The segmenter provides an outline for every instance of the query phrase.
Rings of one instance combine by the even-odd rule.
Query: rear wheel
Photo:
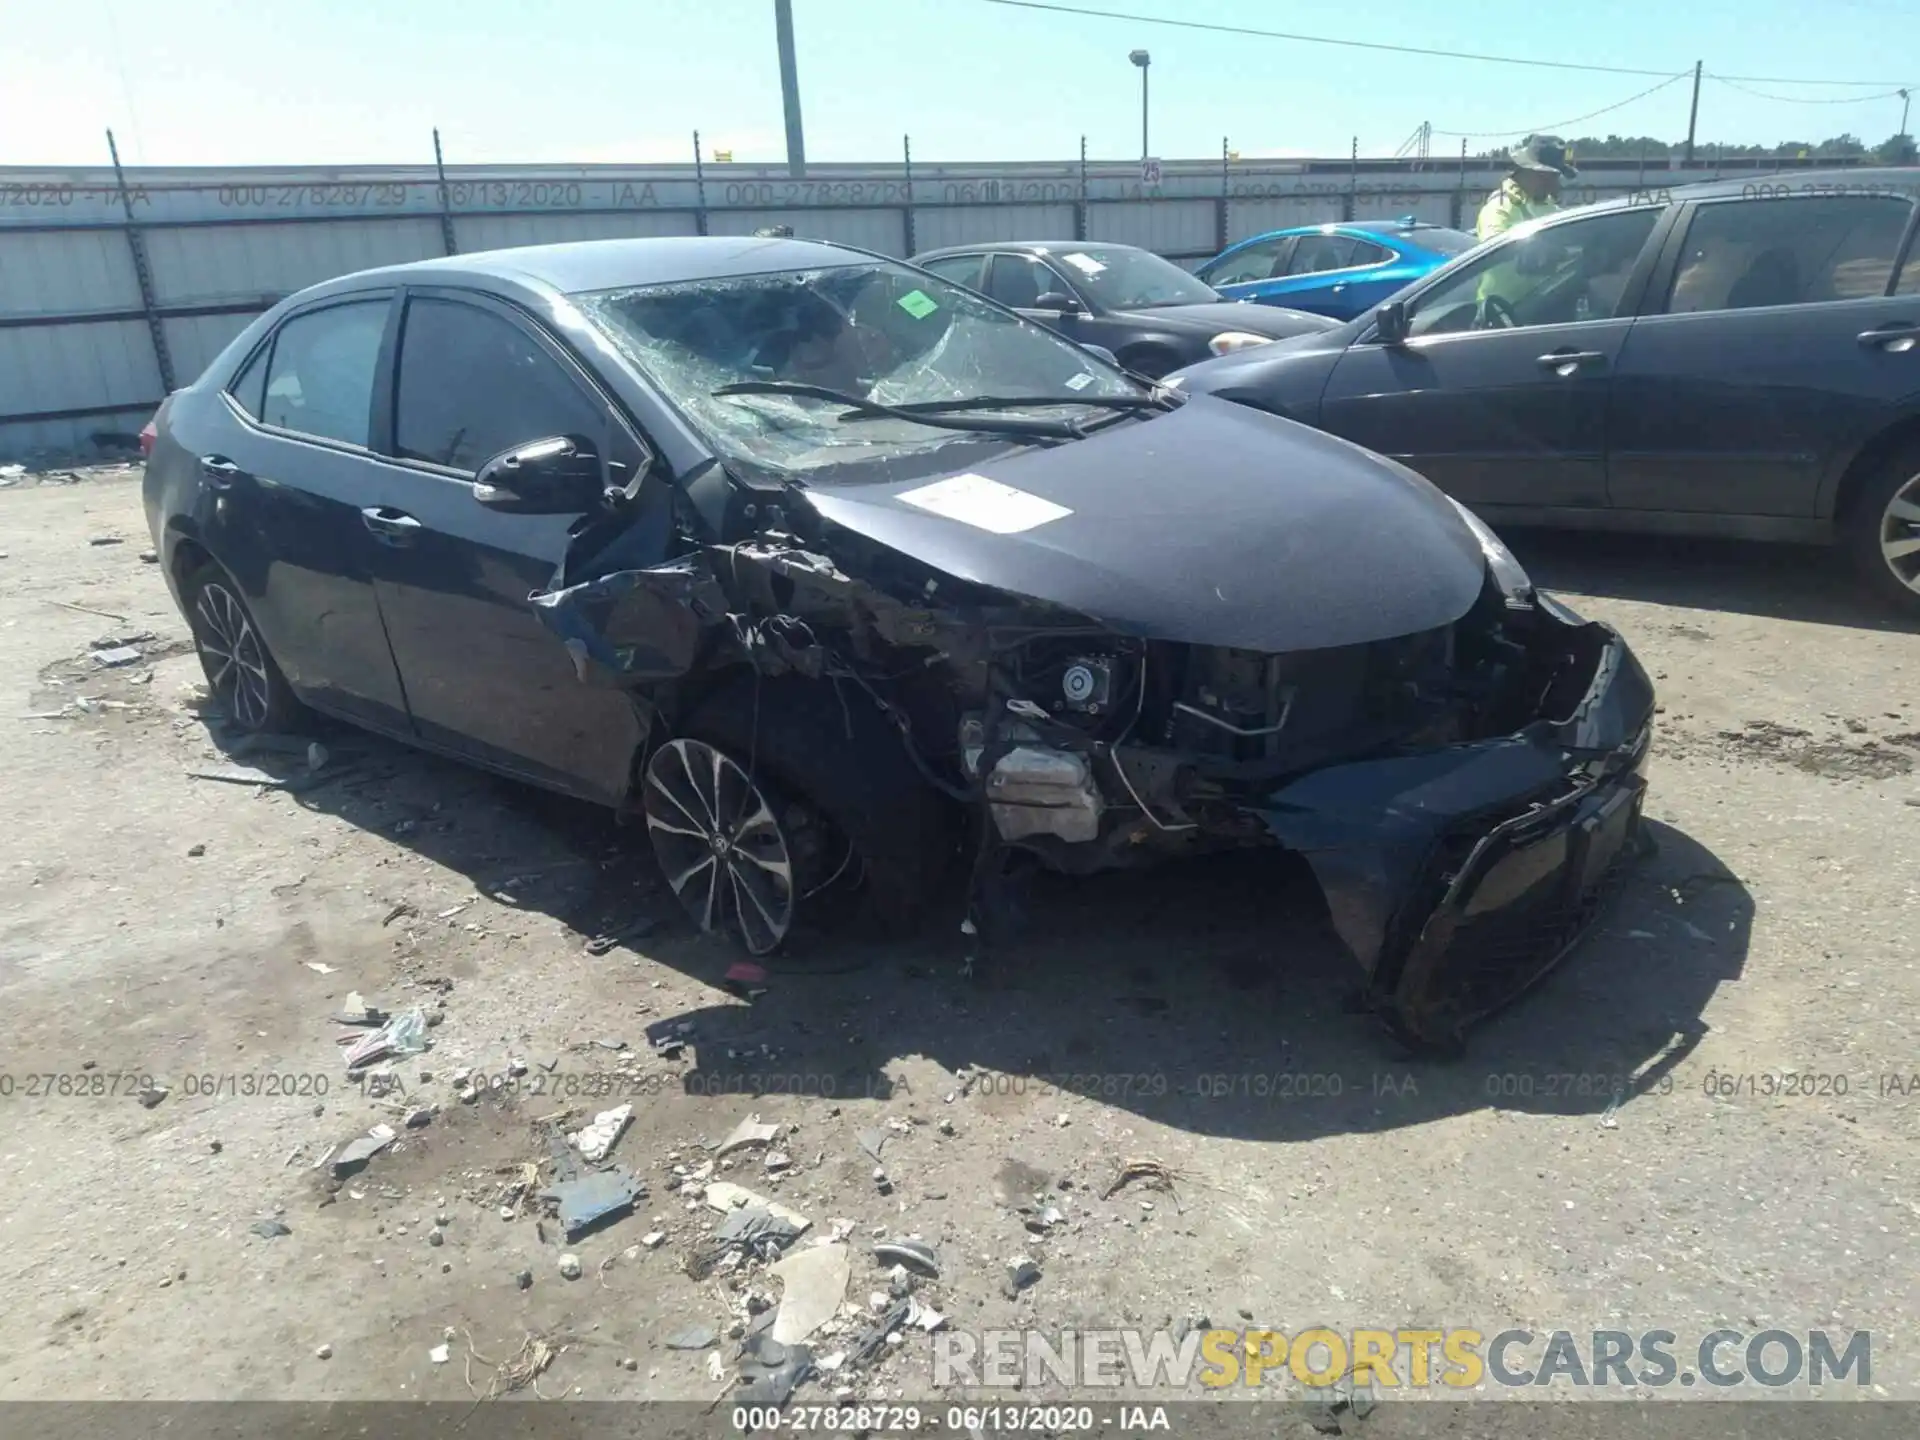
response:
[[[797,921],[867,920],[900,931],[918,919],[950,853],[942,799],[913,768],[899,736],[862,692],[836,693],[830,682],[785,678],[732,685],[690,715],[681,735],[659,746],[647,760],[641,802],[655,854],[669,884],[700,929],[727,929],[754,955],[768,954],[786,939]]]
[[[265,645],[236,585],[219,565],[209,562],[192,571],[182,586],[195,645],[212,697],[235,727],[247,733],[262,733],[285,729],[299,717],[302,708]]]
[[[1912,613],[1920,613],[1920,446],[1898,454],[1868,482],[1843,521],[1843,540],[1858,573],[1881,598]]]

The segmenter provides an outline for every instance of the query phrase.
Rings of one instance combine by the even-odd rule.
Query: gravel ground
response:
[[[718,1217],[699,1199],[710,1147],[751,1114],[780,1127],[781,1169],[750,1146],[714,1170],[851,1236],[850,1307],[890,1288],[867,1249],[877,1237],[920,1236],[940,1249],[943,1274],[917,1291],[960,1329],[1214,1325],[1675,1330],[1682,1351],[1711,1329],[1872,1330],[1872,1396],[1920,1397],[1913,1335],[1919,984],[1912,942],[1920,817],[1920,633],[1869,608],[1819,553],[1592,538],[1519,537],[1537,579],[1628,633],[1664,702],[1648,807],[1660,846],[1570,962],[1447,1064],[1402,1059],[1346,1003],[1352,982],[1305,873],[1271,856],[1040,889],[1028,938],[977,979],[963,979],[949,923],[884,950],[803,940],[750,1004],[720,983],[733,954],[683,922],[633,834],[603,815],[337,728],[314,732],[329,754],[317,783],[268,788],[195,777],[249,763],[305,778],[305,756],[226,757],[210,740],[185,630],[149,562],[135,467],[0,491],[0,685],[8,705],[0,781],[13,822],[0,831],[0,998],[7,1012],[0,1146],[11,1188],[0,1231],[11,1322],[0,1341],[0,1397],[23,1399],[450,1399],[500,1392],[541,1345],[550,1359],[528,1394],[713,1400],[728,1329],[781,1290],[757,1265],[695,1281],[684,1268]],[[635,1214],[567,1248],[533,1199],[501,1215],[547,1150],[542,1123],[626,1101],[634,1114],[614,1153],[648,1186]],[[332,1019],[353,992],[381,1007],[432,1011],[431,1050],[395,1065],[389,1093],[348,1081]],[[834,1376],[802,1395],[933,1396],[929,1338],[914,1332],[870,1371]],[[397,1141],[336,1187],[327,1153],[383,1120]],[[677,1060],[652,1053],[645,1027],[676,1018],[695,1028]],[[1146,1157],[1177,1176],[1106,1193],[1121,1161]],[[1064,1218],[1036,1236],[1013,1206],[1043,1187]],[[91,650],[145,631],[139,664],[102,670]],[[1002,1284],[1012,1257],[1031,1256],[1041,1278],[1010,1299]],[[865,1321],[842,1312],[813,1343],[840,1352]],[[696,1326],[718,1333],[711,1350],[666,1345]],[[170,1090],[150,1108],[130,1091],[148,1074]],[[596,956],[586,939],[643,922],[616,946]],[[463,1102],[453,1077],[467,1067],[489,1082]],[[886,1190],[860,1137],[878,1129]],[[1362,1430],[1413,1434],[1382,1410]]]

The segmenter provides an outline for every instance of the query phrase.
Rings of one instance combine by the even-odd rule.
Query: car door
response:
[[[1385,300],[1405,286],[1409,279],[1395,252],[1384,246],[1368,240],[1356,239],[1346,265],[1338,270],[1322,274],[1320,278],[1326,287],[1325,300],[1316,312],[1348,320]]]
[[[640,443],[576,363],[532,322],[508,305],[471,291],[408,289],[395,361],[389,458],[362,518],[380,544],[374,580],[417,732],[426,741],[535,782],[605,801],[623,793],[639,735],[631,701],[619,691],[582,684],[568,651],[537,617],[528,595],[551,586],[582,516],[505,514],[477,503],[472,485],[480,465],[505,449],[555,435],[582,437],[615,463],[614,480],[630,480],[646,458]],[[632,560],[637,566],[663,559],[671,529],[661,525],[657,553]],[[658,503],[662,482],[645,489],[646,503]]]
[[[1295,236],[1279,236],[1246,244],[1211,262],[1196,272],[1197,277],[1232,300],[1249,299],[1265,303],[1282,303],[1275,295],[1284,287],[1277,282],[1287,274],[1288,257],[1293,250]]]
[[[1920,389],[1920,295],[1893,287],[1894,264],[1916,208],[1907,195],[1817,194],[1701,201],[1689,206],[1664,257],[1658,301],[1634,326],[1618,363],[1610,419],[1609,492],[1615,508],[1808,518],[1821,513],[1840,471],[1864,441],[1911,406]]]
[[[1372,328],[1340,358],[1322,395],[1322,427],[1409,464],[1450,494],[1469,504],[1539,509],[1604,507],[1607,502],[1605,436],[1612,368],[1631,325],[1634,306],[1650,272],[1661,207],[1634,207],[1569,218],[1546,228],[1531,227],[1465,265],[1449,268],[1406,301],[1410,335],[1400,344],[1381,344]]]
[[[301,698],[319,708],[391,733],[407,733],[406,709],[373,589],[369,540],[359,518],[379,463],[369,446],[373,403],[390,358],[385,344],[396,302],[391,290],[333,296],[290,313],[246,360],[227,384],[207,424],[179,437],[199,452],[202,531],[211,550],[238,581],[269,650]]]

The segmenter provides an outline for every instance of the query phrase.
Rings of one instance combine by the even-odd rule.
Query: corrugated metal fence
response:
[[[902,257],[943,245],[998,239],[1098,239],[1144,246],[1191,265],[1238,239],[1288,225],[1408,215],[1457,226],[1499,177],[1491,169],[1432,161],[1239,162],[1166,162],[1153,183],[1139,164],[811,165],[804,180],[775,167],[749,165],[399,168],[0,170],[0,455],[81,449],[94,436],[136,431],[169,389],[191,381],[252,316],[302,286],[361,269],[457,252],[601,237],[747,233],[769,224]],[[1566,198],[1569,204],[1746,169],[1704,164],[1684,172],[1631,164],[1590,166]]]

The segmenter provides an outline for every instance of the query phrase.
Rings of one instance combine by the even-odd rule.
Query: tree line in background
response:
[[[1791,140],[1772,146],[1742,145],[1696,142],[1695,153],[1697,159],[1736,158],[1777,159],[1808,158],[1868,158],[1887,165],[1914,163],[1918,157],[1913,136],[1899,133],[1871,147],[1850,133],[1818,141]],[[1578,137],[1568,143],[1576,164],[1583,159],[1676,159],[1685,155],[1684,141],[1671,142],[1653,137],[1611,135]]]

